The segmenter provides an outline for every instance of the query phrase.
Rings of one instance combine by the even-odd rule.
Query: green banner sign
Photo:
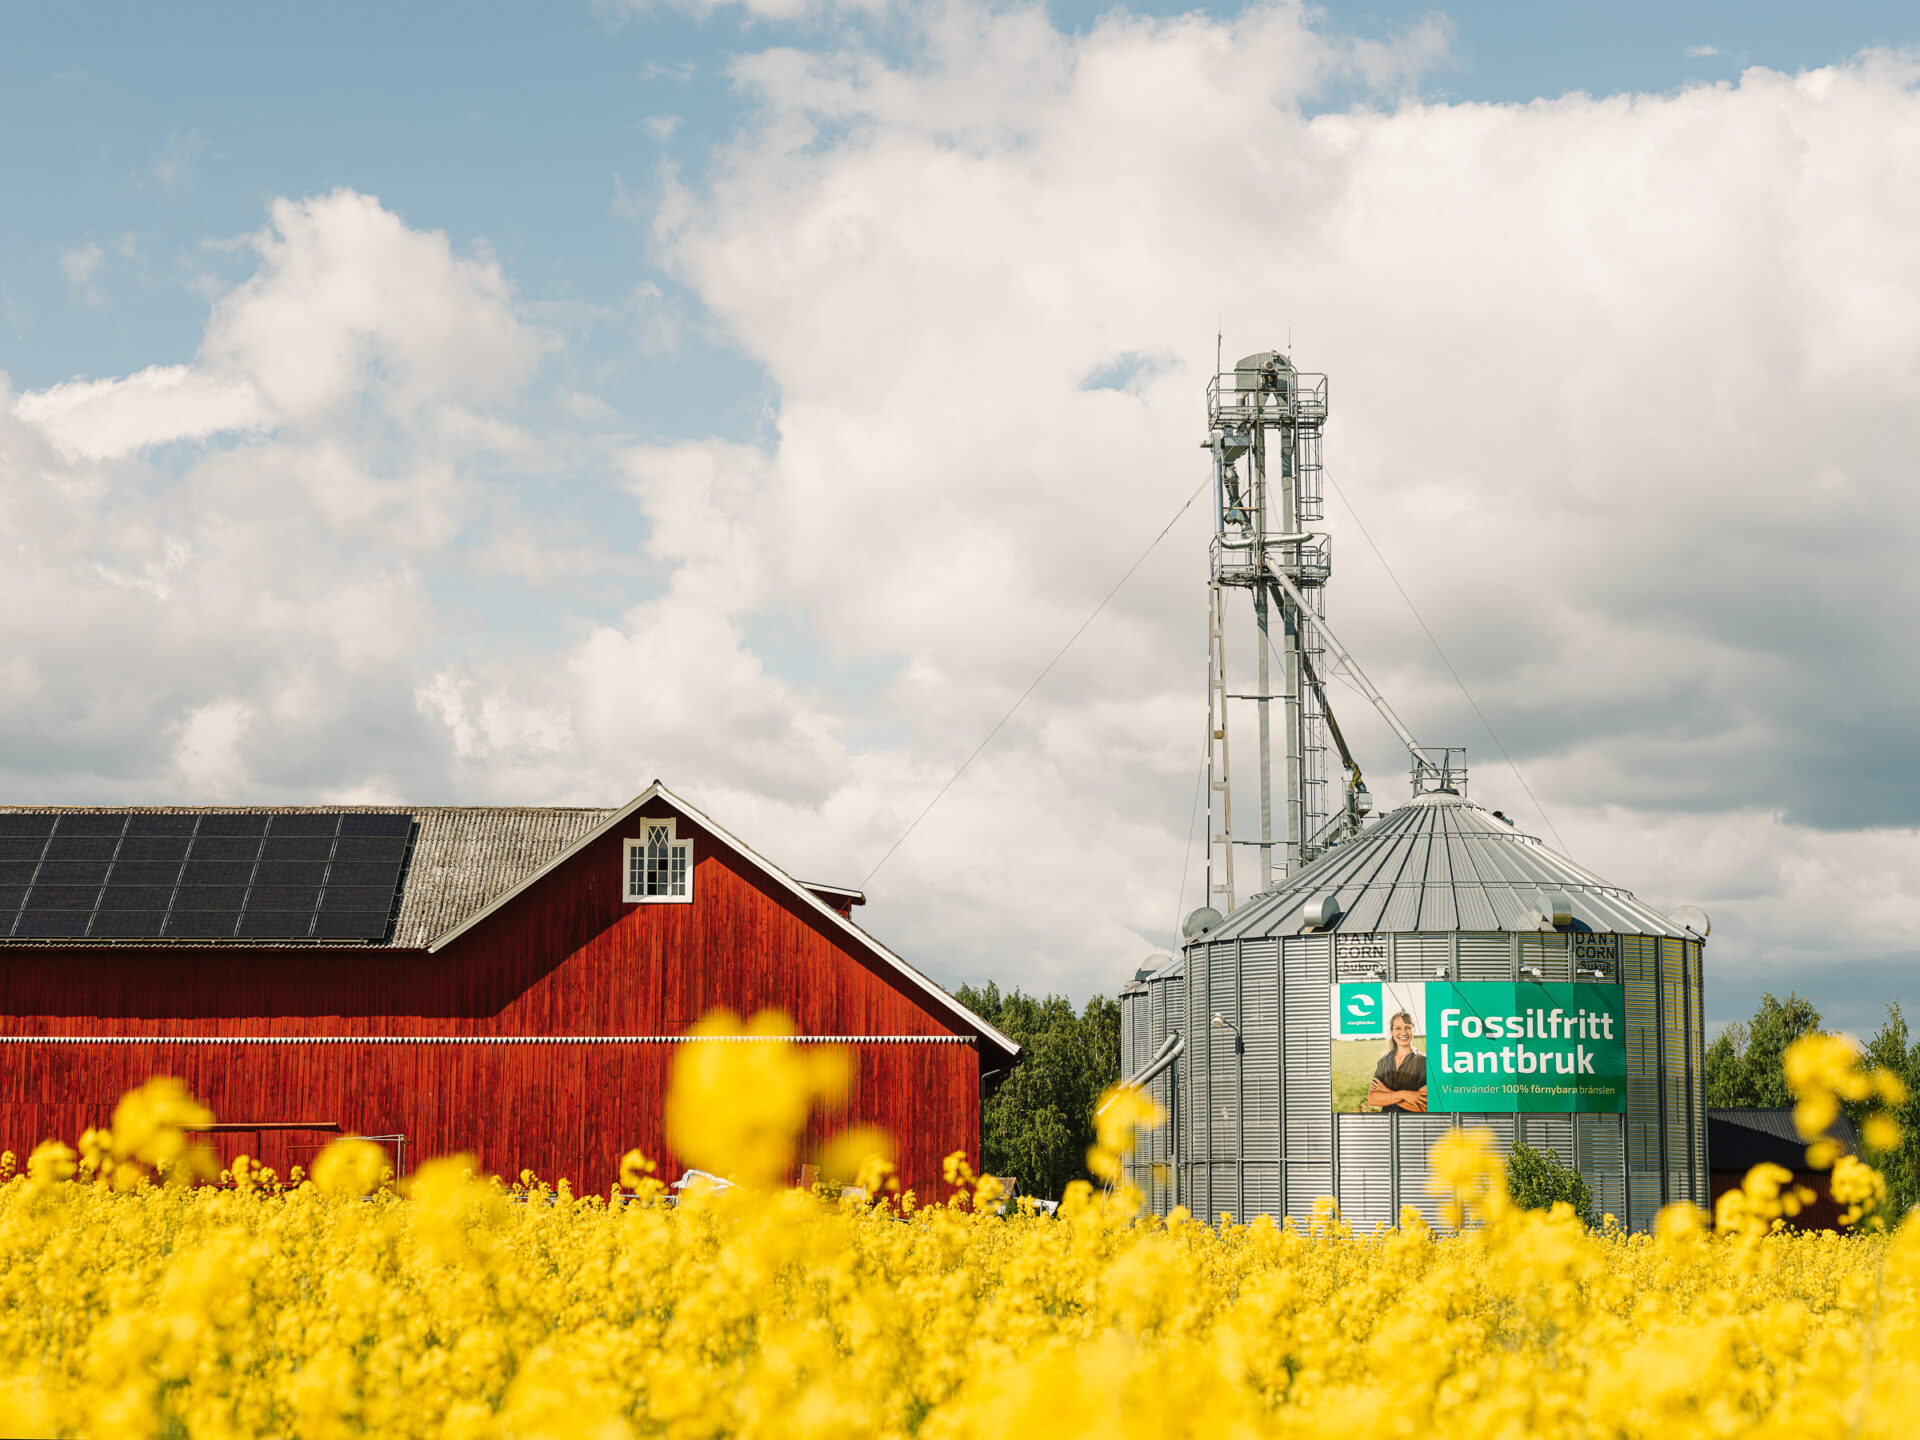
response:
[[[1623,991],[1609,984],[1369,981],[1333,986],[1331,1061],[1334,1111],[1342,1113],[1578,1112],[1623,1113],[1625,1108],[1625,1036]]]
[[[1624,999],[1620,987],[1603,983],[1429,983],[1426,1000],[1432,1060],[1430,1109],[1441,1112],[1486,1111],[1624,1113],[1626,1090]]]

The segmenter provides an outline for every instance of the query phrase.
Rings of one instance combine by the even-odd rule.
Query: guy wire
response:
[[[1210,476],[1203,480],[1071,635],[963,762],[860,882],[863,888],[939,802],[1002,728],[1143,563],[1212,480]]]
[[[1457,685],[1551,833],[1562,853],[1571,857],[1571,853],[1548,815],[1465,684],[1366,527],[1353,503],[1330,473],[1324,477],[1339,498]]]

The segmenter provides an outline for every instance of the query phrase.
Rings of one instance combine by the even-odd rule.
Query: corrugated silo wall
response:
[[[1689,1198],[1705,1205],[1707,1193],[1704,1117],[1704,1051],[1702,946],[1693,940],[1622,937],[1621,950],[1627,1017],[1629,1084],[1627,1126],[1628,1220],[1635,1229],[1648,1228],[1662,1203]]]
[[[1331,936],[1314,935],[1193,945],[1177,975],[1149,984],[1155,1050],[1171,1026],[1187,1036],[1186,1056],[1155,1088],[1157,1101],[1175,1117],[1143,1151],[1136,1182],[1162,1216],[1177,1203],[1215,1223],[1224,1215],[1309,1218],[1317,1197],[1334,1195],[1346,1217],[1361,1230],[1392,1221],[1408,1205],[1437,1223],[1441,1201],[1427,1192],[1427,1153],[1437,1138],[1456,1125],[1490,1129],[1502,1151],[1519,1142],[1553,1153],[1585,1175],[1601,1210],[1645,1230],[1662,1204],[1675,1200],[1706,1201],[1701,946],[1694,941],[1618,936],[1618,982],[1574,977],[1569,935],[1490,933],[1385,935],[1347,944],[1336,962]],[[1625,1115],[1540,1114],[1333,1116],[1329,1059],[1331,981],[1375,979],[1382,964],[1392,980],[1515,981],[1536,968],[1545,982],[1623,983],[1627,1023],[1628,1109]],[[1161,1158],[1176,1158],[1173,1175],[1148,1171]],[[1238,1028],[1242,1039],[1210,1022],[1215,1013]],[[1195,1017],[1190,1029],[1180,1024],[1181,1011]]]
[[[1148,1207],[1163,1215],[1172,1208],[1174,1147],[1178,1131],[1175,1113],[1177,1090],[1176,1072],[1171,1066],[1147,1085],[1148,1094],[1168,1117],[1168,1122],[1140,1136],[1126,1167],[1127,1180],[1145,1196]],[[1121,996],[1122,1076],[1132,1075],[1157,1056],[1169,1033],[1168,999],[1177,993],[1176,986],[1158,975],[1128,988]]]
[[[1157,1078],[1152,1088],[1153,1097],[1170,1118],[1155,1134],[1151,1153],[1156,1167],[1151,1174],[1152,1188],[1146,1192],[1159,1213],[1167,1213],[1177,1201],[1177,1160],[1185,1132],[1181,1108],[1184,1103],[1181,1065],[1174,1065]],[[1157,1049],[1170,1034],[1186,1034],[1186,996],[1181,966],[1174,966],[1164,978],[1156,977],[1150,986],[1152,1025],[1151,1032]]]
[[[1144,986],[1136,982],[1122,990],[1119,996],[1120,1017],[1119,1036],[1120,1040],[1119,1075],[1123,1079],[1136,1073],[1152,1052],[1145,1042],[1147,1015]]]

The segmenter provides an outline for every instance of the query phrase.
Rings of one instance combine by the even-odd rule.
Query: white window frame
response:
[[[692,903],[695,871],[691,837],[677,837],[675,820],[671,817],[653,818],[642,816],[640,820],[641,836],[624,841],[622,856],[624,901],[629,904]],[[683,869],[684,881],[681,893],[647,893],[646,853],[653,838],[653,831],[664,828],[670,884],[674,860],[678,858]]]

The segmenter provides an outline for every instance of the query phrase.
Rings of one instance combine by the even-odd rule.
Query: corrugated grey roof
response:
[[[1419,796],[1269,890],[1245,902],[1228,920],[1203,936],[1205,941],[1299,933],[1299,909],[1309,899],[1332,893],[1342,911],[1334,930],[1363,932],[1534,931],[1542,928],[1533,908],[1542,895],[1557,891],[1571,897],[1574,919],[1594,932],[1677,936],[1682,933],[1666,916],[1458,795],[1431,793]]]
[[[1706,1113],[1709,1168],[1716,1171],[1744,1171],[1759,1163],[1773,1163],[1795,1171],[1807,1169],[1806,1144],[1793,1123],[1791,1108],[1710,1108]],[[1858,1153],[1858,1137],[1849,1117],[1843,1112],[1826,1134],[1850,1153]]]
[[[411,811],[419,825],[392,943],[402,948],[424,948],[542,866],[615,813],[611,808],[437,807]]]
[[[1707,1114],[1710,1119],[1737,1125],[1803,1146],[1807,1143],[1802,1139],[1794,1122],[1792,1107],[1727,1107],[1708,1109]],[[1838,1140],[1851,1150],[1857,1147],[1858,1136],[1851,1119],[1843,1110],[1826,1133],[1829,1137]]]
[[[392,939],[383,943],[393,948],[423,948],[518,883],[617,812],[612,808],[526,807],[419,807],[388,805],[331,805],[327,806],[0,806],[0,813],[88,813],[263,814],[338,813],[408,814],[417,822],[414,845],[404,878],[401,901]],[[60,944],[125,944],[130,942],[61,940]],[[222,948],[249,943],[279,944],[285,942],[218,941]]]

